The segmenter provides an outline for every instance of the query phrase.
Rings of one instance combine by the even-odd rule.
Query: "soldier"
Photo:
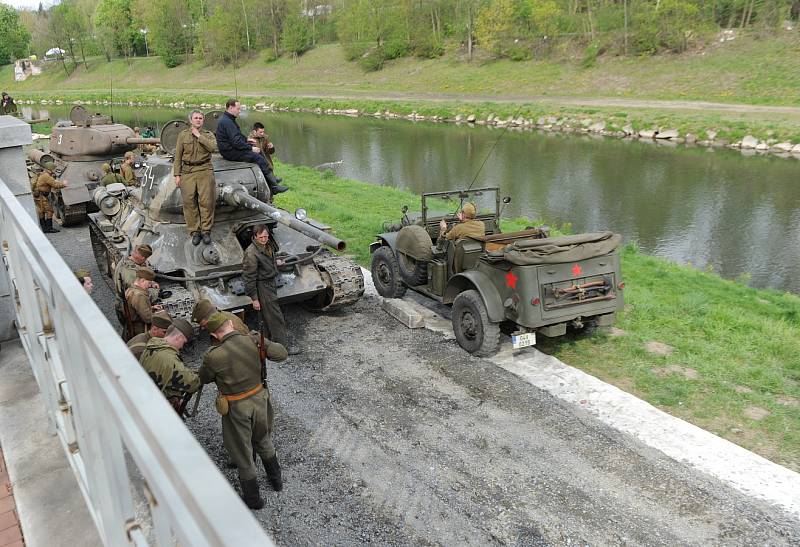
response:
[[[152,247],[147,244],[140,244],[134,248],[128,257],[121,259],[115,268],[114,275],[114,284],[117,295],[121,298],[124,298],[125,291],[132,285],[136,277],[136,270],[140,267],[147,266],[147,260],[152,254]]]
[[[108,163],[104,163],[101,167],[103,174],[103,176],[100,181],[100,184],[104,186],[115,183],[125,183],[124,179],[120,174],[113,172],[111,165]]]
[[[210,233],[213,227],[216,198],[216,191],[211,154],[217,150],[216,140],[212,133],[203,129],[204,114],[195,109],[190,116],[190,128],[182,131],[178,136],[176,145],[173,172],[176,186],[180,188],[183,201],[183,210],[187,228],[192,237],[192,244],[196,246],[202,241],[208,246],[211,242]]]
[[[126,342],[138,334],[146,332],[152,322],[152,315],[154,311],[159,311],[162,307],[152,305],[149,298],[148,289],[150,288],[155,277],[155,273],[151,269],[144,267],[139,267],[136,272],[136,278],[132,285],[125,291],[126,313],[125,322]]]
[[[219,311],[209,299],[201,299],[195,304],[191,317],[194,322],[198,323],[201,327],[205,328],[210,316]],[[250,331],[246,324],[237,316],[231,312],[223,311],[222,313],[227,319],[231,320],[235,330],[247,335]],[[212,337],[212,343],[215,341]]]
[[[44,233],[57,233],[60,231],[53,227],[53,223],[52,219],[54,211],[50,199],[51,192],[60,189],[67,187],[68,183],[65,181],[58,181],[53,176],[55,169],[55,164],[52,162],[48,162],[42,165],[44,170],[38,176],[32,185],[34,202],[35,204],[40,225]]]
[[[445,240],[457,241],[466,237],[483,237],[485,234],[485,227],[483,222],[479,220],[475,220],[476,212],[476,207],[472,202],[467,202],[462,207],[461,211],[458,212],[458,217],[459,223],[454,225],[448,232],[445,219],[440,220],[440,229],[439,238],[437,244],[443,244],[443,236]]]
[[[260,153],[264,156],[267,162],[274,172],[274,164],[272,156],[275,152],[275,146],[269,141],[269,136],[265,133],[265,129],[263,124],[259,122],[255,122],[248,138],[248,142],[260,149]]]
[[[276,279],[279,273],[278,267],[283,265],[283,261],[275,258],[273,248],[269,243],[269,231],[266,225],[261,224],[254,227],[252,244],[245,250],[243,262],[243,275],[246,293],[250,297],[254,310],[260,311],[263,321],[267,328],[269,339],[288,347],[289,355],[299,354],[300,349],[288,342],[284,317],[278,302]]]
[[[269,185],[272,195],[284,192],[289,189],[279,184],[282,180],[275,177],[269,164],[261,153],[261,149],[250,144],[242,133],[236,121],[242,107],[238,100],[231,98],[226,103],[226,111],[219,119],[216,131],[217,144],[222,157],[228,160],[257,163]]]
[[[273,427],[274,415],[266,379],[266,369],[258,346],[251,337],[235,330],[231,321],[219,312],[209,318],[206,327],[219,344],[206,351],[199,373],[200,380],[203,384],[215,382],[219,391],[216,408],[222,416],[223,439],[224,445],[237,468],[244,501],[250,509],[260,509],[265,505],[260,495],[253,451],[259,455],[265,468],[269,483],[275,491],[281,491],[283,486],[280,466],[271,437]],[[262,349],[270,360],[281,361],[288,357],[285,348],[279,344],[271,343]]]
[[[193,337],[193,330],[191,324],[183,318],[176,318],[166,331],[164,338],[154,337],[148,341],[142,353],[140,360],[141,365],[177,412],[181,414],[187,396],[197,391],[201,385],[198,375],[186,367],[180,357],[180,349]]]
[[[135,336],[127,342],[128,347],[131,351],[136,359],[139,360],[149,340],[154,337],[159,338],[164,338],[166,331],[172,324],[172,319],[168,313],[162,310],[152,314],[152,322],[149,331]]]
[[[4,114],[8,115],[17,113],[17,106],[14,101],[12,97],[6,92],[2,92],[2,99],[0,103],[0,114]]]
[[[135,176],[133,168],[134,160],[134,154],[131,150],[125,153],[123,162],[120,169],[123,181],[126,186],[137,186],[138,182]]]
[[[90,276],[90,272],[85,269],[78,269],[74,271],[77,278],[81,285],[87,293],[91,295],[93,288],[93,282]]]

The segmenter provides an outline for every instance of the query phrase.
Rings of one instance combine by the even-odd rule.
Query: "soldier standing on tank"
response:
[[[218,344],[206,352],[199,373],[200,381],[204,384],[215,382],[219,391],[217,410],[222,415],[223,443],[238,470],[243,500],[250,509],[261,509],[264,504],[260,494],[253,452],[257,453],[264,465],[268,480],[274,491],[281,491],[283,487],[281,470],[271,436],[274,422],[274,413],[266,379],[266,369],[258,344],[248,335],[235,330],[231,321],[221,313],[215,313],[208,319],[206,327]],[[262,350],[270,360],[280,361],[288,357],[285,348],[281,344],[270,343]]]
[[[180,132],[177,138],[173,172],[176,186],[180,188],[183,201],[183,210],[187,228],[192,237],[192,244],[196,246],[202,241],[208,246],[211,242],[211,231],[213,226],[216,198],[216,191],[211,154],[217,151],[217,144],[213,134],[203,129],[204,114],[197,109],[190,114],[190,128]]]
[[[128,341],[136,335],[146,332],[152,322],[152,315],[154,311],[160,311],[161,307],[152,305],[150,299],[148,292],[155,277],[153,270],[145,267],[139,267],[136,272],[136,278],[132,285],[125,292],[125,301],[127,305],[125,321],[125,340]]]
[[[104,186],[115,183],[125,183],[124,179],[120,174],[113,172],[111,165],[108,163],[104,163],[101,167],[103,174],[103,176],[100,181],[100,184]]]
[[[264,157],[274,173],[274,164],[272,156],[275,152],[274,144],[270,142],[269,137],[265,132],[265,128],[263,124],[259,122],[255,122],[248,138],[248,142],[259,148],[261,153]]]
[[[67,187],[68,183],[65,181],[58,181],[53,176],[55,169],[55,165],[52,161],[42,164],[44,170],[38,176],[32,186],[33,191],[32,193],[40,225],[44,233],[59,233],[58,229],[54,228],[52,218],[54,213],[52,205],[50,200],[51,192]]]
[[[136,335],[127,342],[127,346],[131,351],[136,359],[139,360],[147,344],[151,338],[164,338],[166,331],[172,324],[172,319],[168,313],[162,310],[152,314],[152,322],[149,330],[144,333]]]
[[[258,165],[268,184],[273,195],[286,191],[288,188],[280,185],[281,179],[276,178],[260,149],[256,146],[251,145],[247,140],[235,120],[240,115],[241,105],[238,100],[231,98],[226,103],[226,111],[219,119],[216,131],[216,138],[220,153],[226,159],[232,161],[240,161],[254,163]]]
[[[190,323],[182,318],[175,318],[172,325],[168,327],[163,338],[154,337],[149,340],[142,353],[140,360],[142,366],[176,411],[180,414],[185,397],[197,391],[201,385],[198,375],[186,367],[180,357],[180,351],[185,344],[192,339],[193,329]]]
[[[275,258],[273,246],[268,242],[270,234],[267,225],[260,224],[254,227],[252,243],[245,250],[243,262],[243,274],[246,294],[250,297],[254,310],[259,311],[269,333],[268,338],[287,347],[289,355],[299,354],[299,348],[288,342],[284,317],[278,302],[276,280],[279,273],[278,268],[283,265],[283,261]]]
[[[126,186],[137,186],[138,184],[133,168],[135,154],[131,151],[127,151],[124,156],[124,160],[121,166],[120,170],[123,181]]]

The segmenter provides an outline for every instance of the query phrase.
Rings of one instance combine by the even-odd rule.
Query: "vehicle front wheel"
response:
[[[378,293],[382,296],[388,298],[400,298],[405,294],[406,288],[401,279],[398,262],[391,248],[387,246],[382,246],[373,253],[371,263],[371,271],[374,284]]]
[[[459,344],[468,352],[483,357],[493,355],[498,349],[499,344],[500,328],[499,324],[489,319],[487,309],[479,292],[475,290],[468,290],[461,293],[455,298],[452,308],[452,322],[455,336]]]

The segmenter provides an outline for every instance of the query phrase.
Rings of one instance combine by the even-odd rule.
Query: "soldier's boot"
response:
[[[44,233],[44,231],[46,228],[45,222],[45,218],[43,217],[39,217],[39,222],[40,228]]]
[[[284,192],[290,188],[279,184],[282,180],[275,177],[274,173],[271,170],[266,177],[266,179],[270,187],[271,193],[276,194]]]
[[[273,457],[269,459],[262,459],[266,472],[268,481],[275,492],[279,492],[282,490],[283,486],[281,470],[277,457],[277,455],[273,455]]]
[[[200,233],[199,232],[195,232],[192,234],[192,238],[191,242],[193,246],[195,246],[199,245],[202,239],[202,237]]]
[[[58,233],[61,231],[53,227],[53,222],[52,218],[48,218],[44,219],[45,227],[43,231],[45,233]]]
[[[212,241],[211,237],[209,232],[203,232],[201,238],[202,236],[202,240],[205,245],[210,245]]]
[[[260,495],[258,480],[254,478],[254,479],[240,481],[242,492],[242,498],[248,508],[256,510],[263,508],[264,502]]]

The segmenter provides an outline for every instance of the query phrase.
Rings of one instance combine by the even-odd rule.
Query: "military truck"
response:
[[[139,145],[159,144],[159,138],[138,138],[132,129],[126,125],[115,123],[111,117],[100,114],[90,114],[80,105],[71,108],[70,121],[60,121],[52,128],[48,152],[34,149],[29,152],[30,159],[40,165],[52,161],[56,167],[55,171],[58,178],[69,182],[69,187],[51,193],[55,221],[64,226],[78,225],[85,220],[87,213],[97,210],[92,199],[92,194],[103,175],[101,168],[103,163],[120,164],[125,152],[132,151]]]
[[[119,183],[93,189],[92,198],[99,212],[89,214],[90,237],[96,261],[106,280],[112,279],[117,263],[137,245],[148,244],[154,249],[149,261],[156,273],[156,279],[160,284],[160,302],[173,317],[190,317],[195,301],[207,297],[221,310],[243,311],[251,306],[251,300],[246,294],[242,271],[244,251],[251,243],[253,226],[266,223],[270,230],[270,239],[277,257],[284,260],[277,283],[280,303],[301,302],[313,309],[330,310],[353,304],[364,294],[364,280],[360,267],[351,260],[328,251],[326,246],[338,251],[346,250],[346,242],[330,234],[330,227],[310,219],[302,208],[293,214],[272,205],[269,188],[257,164],[227,161],[217,155],[212,156],[217,197],[211,244],[192,245],[183,214],[182,198],[173,176],[173,156],[178,133],[188,125],[177,119],[167,123],[160,132],[164,154],[148,156],[139,170],[140,187],[127,187]]]
[[[379,294],[388,298],[401,298],[408,288],[442,303],[452,305],[452,324],[457,341],[467,351],[479,356],[490,356],[498,350],[502,326],[510,335],[514,349],[535,345],[537,333],[551,338],[565,334],[568,326],[579,329],[613,324],[616,312],[623,308],[623,288],[618,251],[621,237],[608,231],[550,238],[547,227],[532,227],[518,232],[502,233],[500,227],[501,207],[510,202],[510,197],[500,199],[498,188],[481,188],[473,190],[423,193],[421,214],[411,215],[404,206],[401,223],[384,225],[385,229],[370,246],[373,281]],[[440,221],[444,218],[449,228],[459,220],[454,215],[466,201],[476,203],[478,211],[477,219],[484,223],[485,235],[436,245]]]

